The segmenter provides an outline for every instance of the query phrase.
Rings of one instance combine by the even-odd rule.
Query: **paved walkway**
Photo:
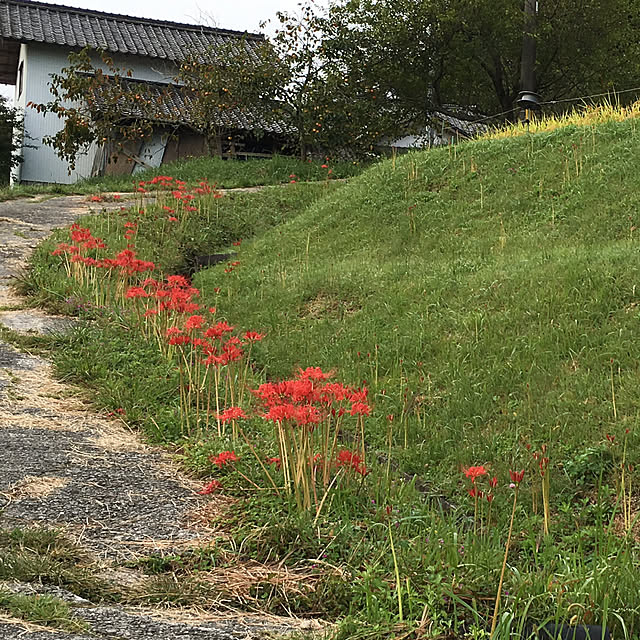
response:
[[[207,540],[206,514],[211,499],[198,496],[195,484],[180,474],[167,455],[144,444],[120,422],[96,416],[62,384],[53,379],[49,363],[42,358],[22,353],[0,340],[0,527],[44,526],[61,528],[95,558],[96,566],[117,575],[121,563],[152,553],[168,553]],[[86,196],[70,196],[43,200],[20,200],[0,203],[0,323],[19,331],[46,331],[63,329],[69,320],[49,317],[37,310],[26,309],[10,287],[10,279],[24,269],[30,251],[55,228],[68,225],[91,208]],[[200,618],[187,623],[164,620],[157,612],[152,616],[119,608],[97,606],[60,591],[90,626],[92,635],[78,635],[40,630],[0,617],[0,637],[7,640],[14,638],[64,640],[84,638],[175,638],[200,640],[254,638],[301,629],[291,621],[278,624],[249,620],[212,623]],[[10,588],[20,591],[38,589],[35,585],[14,585]],[[123,206],[121,202],[94,206]]]

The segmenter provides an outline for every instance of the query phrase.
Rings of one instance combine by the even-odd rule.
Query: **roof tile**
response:
[[[22,42],[37,42],[67,46],[101,48],[111,53],[132,54],[167,59],[178,63],[193,51],[201,51],[245,36],[248,50],[264,41],[263,36],[201,26],[154,20],[75,8],[29,0],[0,0],[0,35],[5,38]]]

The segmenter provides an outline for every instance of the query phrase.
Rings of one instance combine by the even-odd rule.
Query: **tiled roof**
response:
[[[193,100],[187,90],[183,89],[178,86],[127,79],[121,79],[122,89],[135,94],[139,92],[144,94],[145,98],[158,109],[151,119],[159,122],[178,124],[189,124],[192,119]],[[266,132],[279,134],[291,133],[292,128],[285,125],[280,119],[260,114],[258,109],[247,108],[245,109],[219,109],[213,110],[208,114],[214,125],[224,129],[235,130],[250,130],[261,129]],[[141,110],[133,109],[129,106],[122,109],[122,116],[131,118],[142,117],[149,117]],[[100,108],[101,99],[100,92],[95,93],[97,107]]]
[[[113,53],[136,55],[165,59],[178,62],[190,53],[203,51],[244,37],[248,52],[263,41],[263,36],[201,26],[146,19],[25,0],[0,0],[0,38],[26,43],[35,42],[78,48],[90,47]]]

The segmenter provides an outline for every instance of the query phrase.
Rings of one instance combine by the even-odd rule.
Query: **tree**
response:
[[[18,109],[11,107],[5,97],[0,96],[0,185],[8,184],[10,178],[11,170],[19,164],[22,160],[19,153],[22,146],[23,130],[23,119]]]
[[[381,95],[409,120],[425,120],[430,112],[451,105],[471,106],[484,113],[509,112],[520,90],[520,61],[526,17],[523,0],[343,0],[332,7],[330,17],[339,27],[331,45],[335,56],[340,57],[351,73],[361,72],[362,82],[379,82]],[[629,83],[636,84],[638,30],[628,18],[635,15],[631,0],[540,0],[536,32],[538,89],[546,101],[622,88]]]
[[[265,129],[278,128],[288,134],[302,159],[311,151],[324,152],[347,149],[354,154],[368,153],[374,143],[397,124],[395,113],[379,106],[377,82],[364,78],[345,63],[344,58],[334,57],[331,44],[337,40],[338,26],[327,13],[318,13],[313,2],[303,5],[298,15],[278,13],[279,27],[272,42],[237,39],[206,51],[188,52],[176,72],[173,84],[151,90],[142,83],[132,79],[130,70],[118,68],[108,56],[102,54],[102,65],[95,66],[89,49],[69,55],[69,65],[53,76],[50,85],[53,100],[32,106],[42,113],[53,113],[64,120],[62,130],[44,139],[74,169],[77,156],[95,143],[105,146],[117,154],[150,135],[157,124],[165,128],[187,127],[203,136],[209,153],[220,153],[222,135],[235,129],[248,130],[259,137]]]
[[[336,57],[334,44],[339,37],[340,27],[331,14],[319,12],[312,1],[301,6],[297,14],[278,12],[277,17],[279,24],[271,44],[274,57],[285,71],[284,81],[277,89],[274,107],[286,123],[290,122],[295,134],[299,154],[303,159],[308,151],[347,152],[357,155],[366,154],[379,139],[394,126],[395,121],[390,112],[381,109],[378,100],[377,82],[354,72],[355,66],[346,64],[344,58]]]
[[[192,130],[203,135],[208,152],[222,154],[221,139],[225,132],[241,128],[260,136],[266,128],[270,128],[279,120],[275,105],[277,89],[286,81],[285,70],[274,57],[272,50],[267,42],[260,45],[252,45],[244,38],[237,41],[231,41],[208,51],[204,56],[201,52],[190,53],[181,64],[175,80],[184,98],[187,111],[183,123]],[[166,99],[176,87],[167,87]]]

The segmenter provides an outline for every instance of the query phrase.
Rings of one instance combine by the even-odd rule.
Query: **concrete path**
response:
[[[197,495],[198,485],[181,475],[167,455],[144,444],[119,421],[94,415],[66,386],[53,379],[49,362],[39,357],[22,353],[0,340],[0,528],[35,526],[60,528],[94,558],[98,568],[116,576],[122,563],[152,553],[171,553],[206,541],[212,532],[207,528],[207,509],[211,509],[211,499]],[[99,606],[58,590],[90,627],[90,636],[47,631],[0,616],[0,638],[75,640],[81,638],[143,638],[199,640],[257,638],[301,631],[299,622],[231,618],[224,622],[208,622],[201,614],[188,622],[173,622],[159,612],[126,611],[122,608]],[[52,318],[38,310],[26,309],[11,288],[11,278],[24,270],[30,251],[55,228],[67,226],[80,215],[108,206],[119,208],[123,203],[89,203],[86,196],[71,196],[36,200],[19,200],[0,203],[0,323],[19,332],[63,331],[70,322],[65,318]],[[4,585],[14,591],[51,591],[40,585]],[[129,570],[125,579],[133,579]]]

